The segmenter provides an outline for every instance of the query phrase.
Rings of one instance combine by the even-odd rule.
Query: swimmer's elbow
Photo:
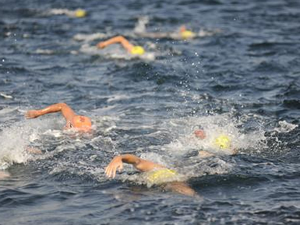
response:
[[[62,102],[60,103],[56,103],[61,107],[68,107],[68,105],[66,103]]]
[[[62,102],[57,104],[61,110],[68,109],[70,108],[66,103]]]
[[[124,36],[119,35],[119,36],[116,37],[117,40],[122,41],[126,40]]]
[[[163,167],[150,161],[141,159],[139,158],[135,164],[134,165],[136,169],[142,172],[147,172],[153,170],[155,168],[159,168]]]
[[[133,165],[136,169],[143,172],[144,170],[144,165],[142,161],[143,161],[143,160],[139,158],[137,159],[136,159],[135,163]]]

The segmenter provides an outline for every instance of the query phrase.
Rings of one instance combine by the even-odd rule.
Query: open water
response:
[[[0,180],[0,224],[212,224],[300,224],[300,137],[299,133],[300,97],[300,2],[296,0],[202,0],[167,0],[139,1],[135,0],[97,1],[74,0],[70,1],[0,0],[0,172],[10,176]],[[199,199],[163,191],[158,187],[149,187],[141,181],[141,176],[128,165],[113,181],[105,177],[104,168],[116,154],[131,153],[175,169],[185,176],[188,183],[198,193]],[[48,115],[32,120],[26,120],[23,115],[27,110],[41,108],[57,102],[66,102],[79,114],[90,116],[94,125],[94,132],[84,136],[61,130],[65,122],[59,114]],[[204,159],[197,157],[198,150],[206,148],[209,143],[201,142],[193,137],[193,131],[200,126],[211,136],[226,132],[232,138],[234,146],[240,151],[234,156],[219,155]],[[187,41],[168,38],[154,39],[134,35],[133,30],[139,18],[147,16],[149,20],[147,26],[147,32],[175,32],[183,24],[196,32],[203,30],[218,31]],[[95,49],[95,43],[115,35],[125,35],[132,42],[145,47],[146,51],[151,53],[151,57],[141,58],[132,58],[118,46],[111,46],[103,51]],[[63,9],[74,10],[78,8],[86,9],[89,14],[83,18],[73,18],[67,15],[56,15],[52,9]],[[43,155],[31,155],[24,150],[28,146],[34,146],[42,151]]]

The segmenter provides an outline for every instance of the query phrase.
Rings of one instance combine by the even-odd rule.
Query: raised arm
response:
[[[71,121],[76,115],[75,113],[67,104],[63,103],[58,103],[49,106],[43,109],[37,110],[31,110],[26,113],[25,116],[28,119],[36,118],[43,115],[51,113],[60,112],[61,112],[64,117],[66,120],[67,121]]]
[[[106,176],[110,178],[114,178],[118,169],[119,173],[123,168],[123,162],[129,164],[133,165],[136,169],[142,172],[145,172],[153,170],[155,168],[164,168],[164,166],[157,164],[147,160],[142,159],[134,155],[128,154],[124,154],[126,155],[120,155],[113,158],[113,159],[108,165],[105,170]]]
[[[122,36],[117,36],[112,38],[107,40],[108,41],[99,42],[97,45],[98,48],[102,48],[101,49],[106,47],[112,44],[120,43],[128,52],[131,52],[134,46],[126,39]]]

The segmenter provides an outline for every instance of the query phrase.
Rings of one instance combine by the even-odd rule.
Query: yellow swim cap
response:
[[[218,136],[215,140],[215,142],[216,146],[217,146],[222,149],[226,149],[230,148],[231,144],[231,141],[229,137],[225,135],[222,135]]]
[[[131,51],[131,54],[139,55],[143,55],[145,52],[144,48],[140,46],[134,46]]]
[[[81,9],[77,9],[75,12],[75,17],[80,18],[87,16],[85,15],[87,14],[85,10]]]
[[[191,31],[187,30],[183,31],[182,30],[181,35],[182,39],[190,39],[194,37],[195,35],[195,33]]]
[[[177,175],[176,171],[165,168],[163,169],[161,169],[150,172],[147,177],[147,180],[153,184],[159,184],[163,183],[168,182],[168,179],[172,178]]]

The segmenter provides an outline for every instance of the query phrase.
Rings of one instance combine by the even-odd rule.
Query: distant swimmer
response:
[[[86,11],[82,9],[78,9],[73,11],[66,9],[51,9],[48,13],[52,15],[66,15],[70,17],[77,18],[82,18],[86,16],[87,14],[87,12]]]
[[[176,171],[169,169],[159,164],[146,160],[140,158],[134,155],[128,154],[123,155],[115,156],[111,162],[108,165],[105,170],[106,176],[109,178],[114,178],[117,171],[121,172],[123,168],[123,163],[131,164],[138,170],[141,172],[144,172],[146,181],[148,183],[161,186],[164,190],[171,191],[185,195],[190,196],[197,196],[197,194],[187,183],[180,181],[176,181],[178,174]]]
[[[186,28],[184,25],[180,27],[180,32],[179,32],[181,39],[182,39],[186,40],[195,38],[197,36],[196,33],[193,32],[193,31],[186,29]]]
[[[86,117],[87,116],[78,115],[65,103],[58,103],[49,106],[43,109],[37,110],[31,110],[26,113],[25,116],[28,119],[36,118],[43,115],[51,113],[61,112],[64,117],[66,121],[66,125],[65,125],[64,129],[73,129],[84,132],[90,132],[92,128],[92,124],[90,118]]]
[[[233,148],[231,139],[228,135],[224,134],[221,134],[214,138],[213,137],[212,146],[212,147],[215,151],[215,153],[224,153],[230,155],[232,155],[237,154],[237,150],[234,148]],[[194,131],[194,135],[201,140],[203,140],[207,138],[207,136],[204,130],[200,129],[198,129]],[[214,154],[208,151],[202,150],[200,151],[199,152],[199,156],[204,157],[202,158],[213,156]]]
[[[136,45],[136,46],[130,43],[127,39],[122,36],[117,36],[115,37],[114,37],[102,42],[99,42],[97,45],[98,48],[102,49],[108,46],[113,44],[120,43],[127,51],[129,53],[133,55],[144,55],[145,53],[145,51],[143,47],[141,46]]]
[[[209,31],[201,30],[197,33],[191,30],[188,30],[185,25],[181,26],[178,31],[168,32],[147,32],[146,29],[146,25],[149,21],[149,18],[146,16],[139,18],[133,33],[137,36],[147,38],[153,38],[157,39],[166,38],[178,40],[188,40],[193,39],[199,37],[210,36],[220,32],[220,30]]]
[[[149,32],[143,31],[140,29],[136,30],[135,28],[134,33],[134,34],[140,37],[147,38],[151,38],[160,39],[165,38],[169,39],[182,40],[187,40],[195,38],[197,35],[197,34],[190,30],[186,29],[186,27],[185,26],[181,26],[179,30],[180,31],[172,32]]]

